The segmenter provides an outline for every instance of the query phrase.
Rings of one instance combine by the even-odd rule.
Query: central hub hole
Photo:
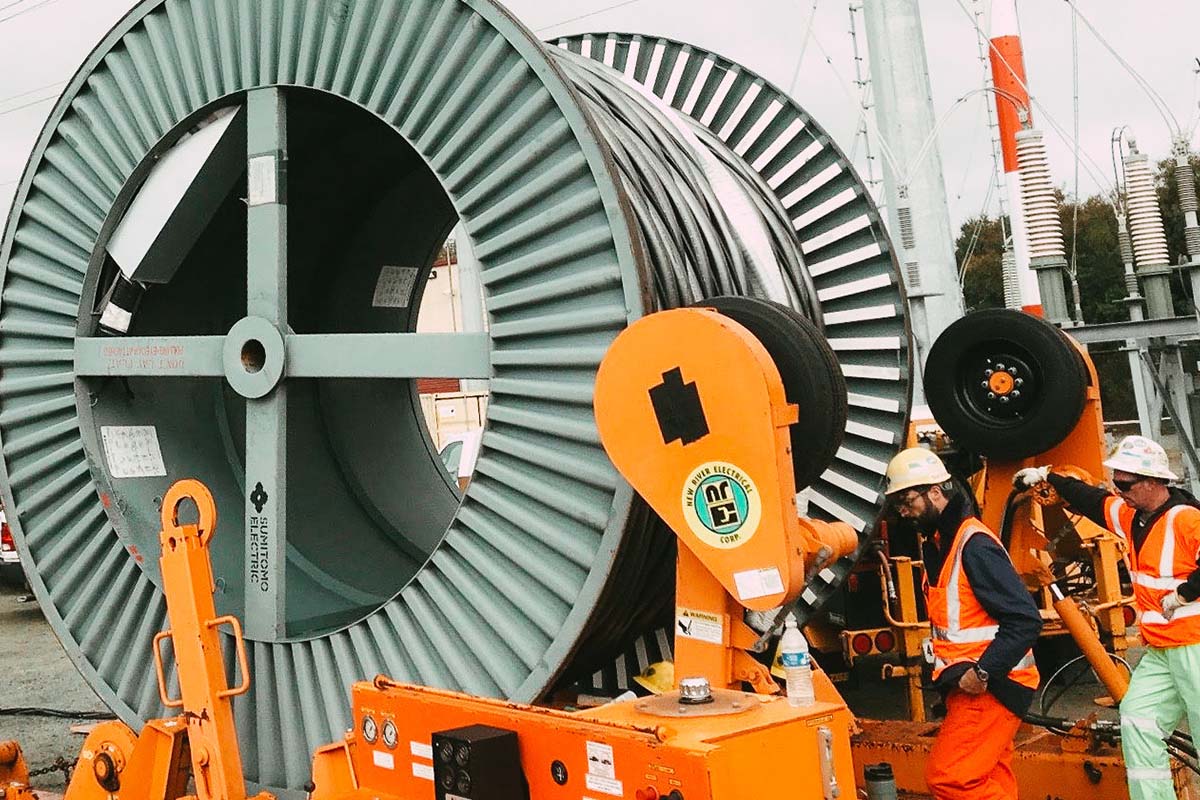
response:
[[[249,339],[243,346],[241,350],[241,360],[245,370],[250,373],[258,373],[264,367],[266,356],[264,345],[259,341],[255,339]]]

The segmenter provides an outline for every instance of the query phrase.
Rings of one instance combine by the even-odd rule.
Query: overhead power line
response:
[[[994,52],[1011,76],[1030,98],[1030,104],[1036,108],[1052,129],[1068,146],[1079,149],[1084,169],[1103,192],[1110,192],[1114,189],[1102,175],[1104,171],[1086,152],[1079,148],[1079,144],[1054,117],[1046,106],[1039,101],[1029,89],[1027,83],[1023,80],[979,24],[972,13],[967,9],[962,0],[956,0],[956,3],[976,31],[987,40],[990,51]]]
[[[636,3],[642,0],[622,0],[624,1],[613,4],[582,14],[569,18],[535,29],[535,32],[539,34],[556,27],[585,19],[613,10]]]
[[[48,89],[60,87],[66,84],[66,81],[56,81],[42,86],[2,98],[0,98],[0,106],[10,101],[43,91]]]
[[[58,95],[53,95],[28,102],[6,109],[0,110],[0,116],[2,116],[43,103],[52,101],[57,99]]]
[[[22,3],[27,2],[27,0],[14,0],[14,2],[10,2],[4,5],[0,5],[0,12],[5,10],[21,4]]]
[[[58,0],[42,0],[33,6],[29,6],[4,17],[0,17],[0,23],[10,20],[54,2],[58,2]]]
[[[812,35],[814,22],[818,7],[819,0],[813,0],[812,6],[805,27],[805,32],[799,48],[796,63],[792,77],[788,85],[787,93],[794,98],[805,54]]]
[[[1153,86],[1140,75],[1099,32],[1078,8],[1073,0],[1066,0],[1076,18],[1083,23],[1093,35],[1109,52],[1113,57],[1131,76],[1138,85],[1143,89],[1166,123],[1173,136],[1181,135],[1182,129],[1177,119],[1166,102]]]

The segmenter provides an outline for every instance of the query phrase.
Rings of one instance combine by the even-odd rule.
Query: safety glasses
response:
[[[1135,478],[1131,480],[1118,480],[1114,478],[1112,481],[1113,486],[1121,493],[1125,493],[1131,490],[1135,485],[1143,480],[1143,478]]]
[[[894,509],[899,510],[906,508],[912,508],[918,498],[926,493],[923,491],[911,491],[901,495],[894,495],[889,498],[890,504]]]

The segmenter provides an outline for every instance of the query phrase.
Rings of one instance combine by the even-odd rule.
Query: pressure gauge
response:
[[[394,749],[398,740],[398,732],[393,720],[387,719],[383,725],[382,734],[383,743],[390,749]]]
[[[368,715],[363,718],[361,731],[365,741],[371,744],[375,743],[378,735],[378,727],[376,722],[372,716]]]

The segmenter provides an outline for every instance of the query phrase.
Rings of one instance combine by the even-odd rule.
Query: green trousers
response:
[[[1133,673],[1128,691],[1120,705],[1122,745],[1131,800],[1176,800],[1176,795],[1171,776],[1169,759],[1163,738],[1175,730],[1186,713],[1192,733],[1200,733],[1200,644],[1171,648],[1148,647]]]

